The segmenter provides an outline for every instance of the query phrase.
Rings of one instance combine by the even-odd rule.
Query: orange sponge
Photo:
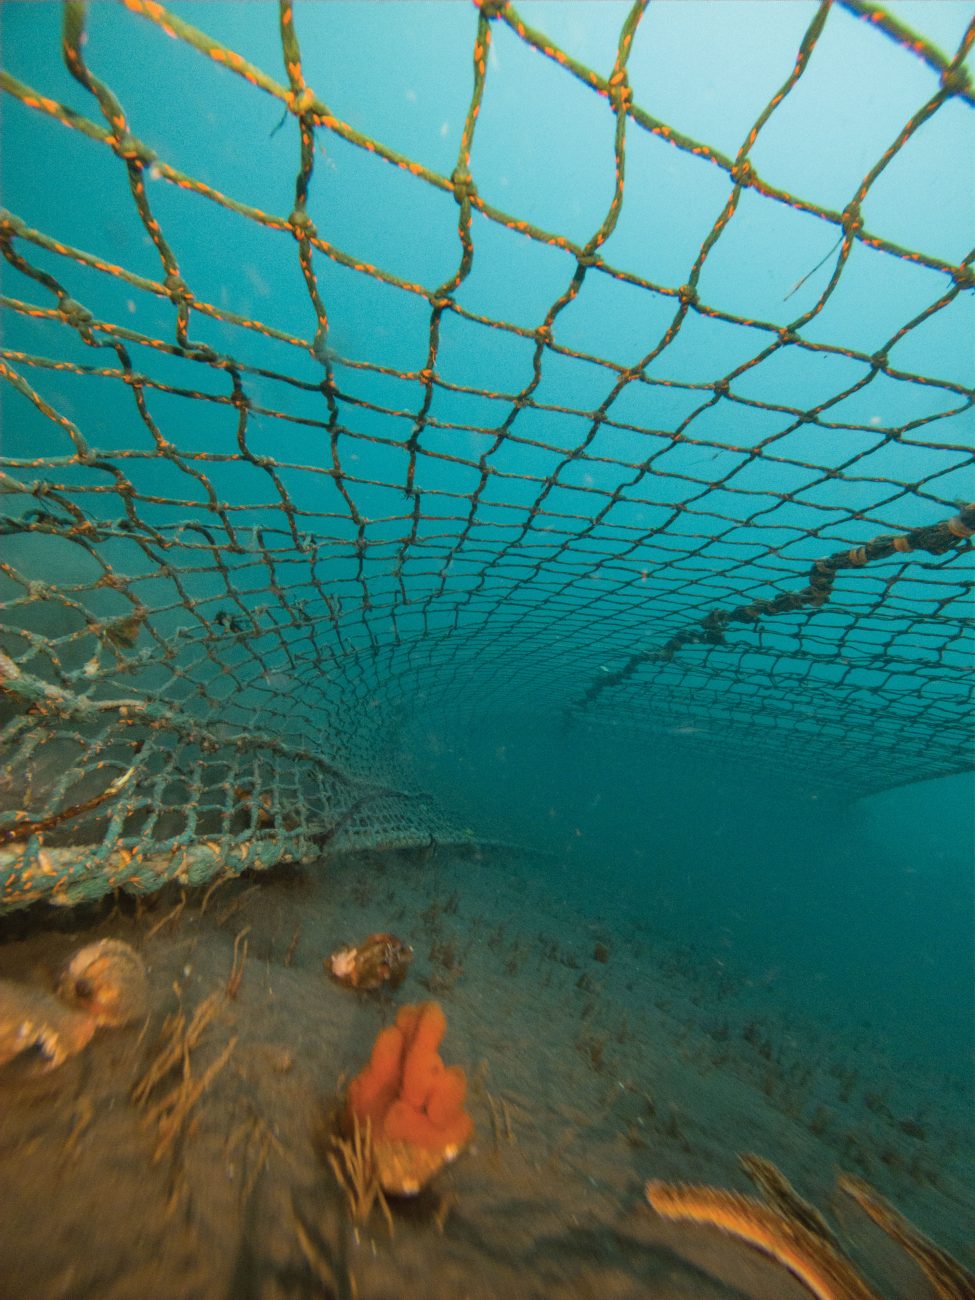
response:
[[[347,1116],[363,1123],[370,1120],[380,1180],[388,1193],[405,1195],[415,1193],[443,1163],[453,1158],[473,1135],[473,1122],[463,1107],[466,1095],[466,1076],[460,1067],[445,1067],[438,1050],[446,1029],[446,1017],[437,1002],[401,1007],[395,1025],[382,1030],[377,1037],[368,1066],[348,1085]]]

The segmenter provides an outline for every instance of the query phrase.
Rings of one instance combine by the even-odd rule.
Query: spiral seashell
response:
[[[86,946],[76,953],[62,972],[57,987],[58,996],[69,1005],[87,1013],[97,1025],[121,1026],[144,1015],[147,1008],[147,982],[145,965],[140,955],[128,944],[120,940],[106,939]]]

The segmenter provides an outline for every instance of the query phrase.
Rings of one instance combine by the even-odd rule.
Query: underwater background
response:
[[[953,1172],[970,1165],[975,1008],[971,671],[973,287],[973,5],[964,0],[893,0],[884,7],[799,0],[525,0],[515,6],[442,0],[60,5],[10,2],[0,6],[2,303],[0,592],[4,750],[0,837],[0,976],[42,984],[67,951],[66,935],[110,923],[146,955],[159,1024],[194,934],[194,981],[222,972],[230,934],[208,915],[155,930],[179,888],[230,878],[228,899],[266,879],[268,898],[246,941],[268,960],[268,997],[248,1030],[248,982],[230,1009],[240,1043],[274,1041],[269,972],[288,953],[277,997],[304,1080],[280,1103],[300,1145],[307,1110],[361,1063],[388,1006],[320,1007],[323,956],[351,937],[409,923],[425,988],[445,1003],[450,1060],[489,1058],[476,1026],[512,1026],[491,1067],[526,1091],[516,1044],[575,1031],[575,994],[557,980],[592,959],[634,1041],[614,1073],[582,1031],[591,1074],[629,1089],[655,1050],[677,1064],[683,1032],[723,1037],[766,1016],[801,1058],[844,1052],[870,1125],[889,1105],[866,1080],[897,1078],[891,1125],[904,1122],[915,1082],[920,1129],[938,1128]],[[696,1279],[663,1259],[640,1188],[656,1172],[642,1144],[628,1142],[626,1174],[590,1212],[607,1232],[560,1272],[530,1252],[509,1261],[485,1225],[503,1187],[536,1205],[495,1128],[493,1182],[457,1163],[459,1224],[480,1205],[484,1237],[400,1221],[400,1257],[315,1268],[227,1255],[208,1273],[187,1242],[155,1272],[145,1234],[138,1277],[105,1263],[102,1294],[350,1294],[791,1295],[798,1284],[763,1261],[726,1292],[728,1258],[709,1255]],[[965,1173],[949,1184],[864,1138],[861,1168],[909,1215],[971,1263]],[[22,1175],[25,1134],[65,1098],[45,1083],[29,1105],[11,1100],[0,1152],[24,1224],[51,1189]],[[728,1184],[714,1130],[696,1148],[661,1128],[666,1178]],[[22,1282],[18,1295],[89,1294],[71,1244],[59,1274]],[[682,1029],[655,1029],[657,976],[689,998]],[[797,1145],[796,1163],[827,1186],[853,1120],[826,1154]],[[731,1160],[754,1132],[729,1099],[722,1135]],[[308,1142],[303,1190],[341,1209]],[[926,1296],[924,1278],[893,1267],[883,1294]],[[596,1182],[620,1133],[592,1133]],[[487,935],[515,928],[509,977]],[[550,943],[573,955],[553,977],[541,960]],[[236,1241],[236,1208],[211,1228],[219,1243]],[[829,1131],[814,1080],[802,1112]],[[128,1030],[115,1050],[134,1069],[141,1046]],[[12,1278],[25,1266],[10,1237],[4,1260]]]

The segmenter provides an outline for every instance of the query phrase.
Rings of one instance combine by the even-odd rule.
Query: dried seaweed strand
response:
[[[188,1063],[189,1052],[198,1044],[207,1026],[216,1015],[223,1000],[222,994],[218,991],[213,993],[197,1006],[188,1025],[182,1006],[165,1018],[160,1037],[161,1045],[142,1077],[134,1086],[131,1096],[133,1102],[138,1105],[144,1104],[155,1087],[168,1072],[181,1062]]]
[[[364,1126],[353,1113],[351,1140],[333,1136],[332,1141],[333,1150],[328,1153],[328,1160],[336,1179],[346,1195],[353,1220],[359,1224],[365,1224],[370,1217],[374,1204],[378,1203],[386,1221],[390,1236],[394,1235],[394,1225],[391,1212],[379,1180],[373,1149],[371,1122],[368,1118]]]
[[[232,872],[226,871],[218,876],[209,884],[201,900],[200,915],[204,916],[211,898],[218,888],[229,881],[236,878]]]
[[[301,928],[299,924],[295,930],[284,956],[283,964],[286,969],[291,966],[294,956],[299,944],[301,935]]]
[[[658,1214],[668,1219],[689,1221],[717,1228],[762,1251],[795,1275],[818,1300],[879,1300],[849,1262],[820,1237],[759,1201],[724,1189],[652,1181],[646,1184],[647,1199]]]
[[[226,988],[226,997],[231,1000],[236,999],[242,982],[245,965],[248,953],[249,943],[247,936],[252,928],[248,925],[236,935],[234,942],[232,966]]]
[[[898,1211],[863,1180],[853,1175],[841,1174],[837,1185],[858,1204],[870,1218],[902,1247],[915,1261],[925,1274],[938,1296],[945,1300],[975,1300],[975,1277],[947,1252],[922,1234]]]
[[[313,1274],[324,1289],[324,1294],[340,1296],[343,1294],[342,1279],[330,1262],[322,1256],[321,1252],[314,1243],[296,1211],[293,1210],[293,1226],[296,1238],[306,1261]],[[358,1300],[359,1292],[355,1278],[350,1269],[346,1273],[345,1280],[348,1288],[345,1294],[352,1300]]]
[[[839,1249],[839,1244],[835,1234],[818,1210],[798,1194],[786,1177],[772,1162],[762,1157],[747,1153],[739,1156],[739,1163],[756,1184],[769,1205],[791,1221],[799,1224],[807,1231],[824,1239],[835,1249]]]
[[[178,919],[185,907],[187,899],[185,889],[181,895],[180,901],[171,911],[167,913],[154,924],[146,934],[146,940],[151,939],[170,922]]]
[[[239,1038],[235,1036],[228,1041],[220,1055],[207,1069],[201,1078],[195,1081],[191,1077],[188,1056],[184,1076],[172,1090],[148,1109],[145,1121],[149,1124],[156,1122],[158,1126],[157,1139],[153,1154],[153,1162],[159,1161],[183,1131],[190,1111],[215,1078],[225,1066],[237,1044]]]

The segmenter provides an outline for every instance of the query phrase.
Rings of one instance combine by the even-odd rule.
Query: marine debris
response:
[[[419,1192],[444,1165],[456,1157],[473,1135],[473,1122],[464,1108],[467,1086],[465,1072],[457,1066],[445,1067],[438,1050],[446,1029],[446,1017],[437,1002],[402,1006],[393,1025],[379,1031],[368,1065],[349,1084],[346,1107],[346,1125],[354,1134],[356,1125],[371,1124],[371,1143],[376,1175],[383,1191],[392,1196],[412,1196]]]
[[[413,949],[391,933],[377,933],[368,936],[361,944],[338,950],[325,960],[325,966],[334,979],[348,987],[363,990],[377,989],[387,982],[391,988],[399,987],[406,975],[413,956]]]

